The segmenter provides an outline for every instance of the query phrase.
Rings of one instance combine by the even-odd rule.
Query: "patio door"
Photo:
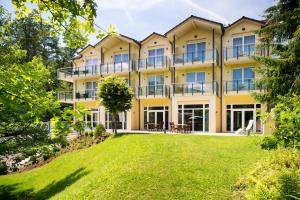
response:
[[[99,119],[100,113],[98,112],[101,112],[97,109],[92,109],[89,114],[86,114],[84,118],[85,118],[85,122],[88,128],[89,127],[90,129],[94,129],[99,123]]]
[[[156,127],[159,124],[163,124],[163,128],[166,129],[168,129],[168,106],[157,106],[152,107],[144,107],[144,122],[145,124],[150,123],[155,124]]]
[[[254,120],[254,110],[248,110],[242,109],[244,110],[233,110],[233,116],[232,123],[233,131],[235,131],[241,128],[245,129],[248,125],[250,120]]]

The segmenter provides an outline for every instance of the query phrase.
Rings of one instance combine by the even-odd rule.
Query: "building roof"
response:
[[[233,26],[243,20],[247,20],[262,24],[263,25],[267,22],[264,20],[259,20],[251,18],[244,16],[242,16],[242,17],[235,21],[231,24],[225,27],[225,29],[231,28]]]
[[[223,30],[223,24],[219,22],[214,21],[203,18],[197,16],[191,15],[191,16],[187,18],[178,24],[176,25],[164,34],[165,36],[180,26],[184,24],[189,21],[189,20],[194,19],[198,20],[203,21],[217,25],[219,25]]]
[[[164,38],[166,38],[166,36],[155,32],[152,33],[142,40],[141,39],[140,43],[146,42],[145,41],[156,35],[157,36]]]

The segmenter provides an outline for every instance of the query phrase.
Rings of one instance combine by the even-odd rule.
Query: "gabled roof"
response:
[[[242,16],[242,17],[235,21],[231,24],[225,27],[225,29],[226,29],[230,28],[243,20],[247,20],[257,23],[264,25],[266,22],[265,20],[259,20],[251,18],[244,16]]]
[[[142,40],[139,42],[142,43],[154,36],[158,36],[163,38],[167,38],[165,37],[167,36],[154,32],[152,33]]]
[[[126,36],[122,34],[118,34],[117,36],[108,35],[106,36],[97,43],[94,45],[97,46],[98,45],[107,39],[111,37],[120,37],[131,41],[137,44],[138,45],[140,45],[140,43],[136,40],[128,36]]]
[[[223,30],[223,24],[219,22],[214,21],[203,18],[197,16],[191,15],[191,16],[187,18],[175,26],[164,34],[165,36],[175,29],[189,21],[189,20],[194,19],[201,21],[202,21],[214,24],[220,26]]]
[[[74,56],[70,59],[73,60],[78,59],[82,57],[81,53],[87,49],[91,47],[93,48],[96,47],[90,44],[89,44],[83,48],[79,51],[77,55]]]

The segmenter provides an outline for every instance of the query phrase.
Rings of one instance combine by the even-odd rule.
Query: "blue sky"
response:
[[[142,40],[143,39],[153,32],[157,32],[163,34],[171,28],[183,20],[191,15],[194,15],[227,24],[231,23],[241,17],[245,16],[257,19],[261,19],[265,9],[276,2],[273,0],[96,0],[98,8],[96,23],[102,27],[106,27],[110,24],[116,24],[119,33],[132,37],[138,40]],[[1,0],[1,4],[12,12],[13,10],[9,0]],[[90,43],[95,44],[98,40],[91,36]]]

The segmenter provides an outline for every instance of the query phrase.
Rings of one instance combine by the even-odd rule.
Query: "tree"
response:
[[[267,58],[260,57],[254,58],[262,64],[256,71],[263,77],[257,83],[264,86],[267,92],[263,93],[258,93],[254,94],[255,98],[264,103],[268,104],[269,109],[275,106],[280,101],[279,96],[290,96],[293,94],[300,94],[300,52],[300,0],[280,0],[277,4],[267,9],[264,16],[267,22],[267,26],[263,27],[259,32],[263,37],[262,42],[268,49],[270,44],[272,48],[272,54],[277,55],[274,57],[265,57]]]
[[[55,28],[50,32],[55,34],[58,33],[62,35],[67,43],[70,47],[82,47],[86,45],[88,41],[89,35],[96,33],[98,37],[102,37],[106,34],[116,34],[115,26],[110,25],[106,31],[95,23],[95,20],[97,16],[97,5],[94,0],[83,0],[85,1],[72,0],[12,0],[12,2],[15,7],[17,11],[16,14],[17,18],[22,18],[26,16],[30,13],[34,13],[37,20],[47,22]],[[29,8],[28,4],[29,2],[31,5]]]
[[[124,112],[128,111],[131,107],[132,106],[131,101],[133,97],[133,92],[131,88],[130,88],[123,78],[118,77],[114,75],[103,78],[99,83],[98,88],[98,95],[100,98],[100,102],[110,113],[113,117],[113,127],[114,133],[118,134],[117,133],[117,123],[118,113],[120,112]]]

